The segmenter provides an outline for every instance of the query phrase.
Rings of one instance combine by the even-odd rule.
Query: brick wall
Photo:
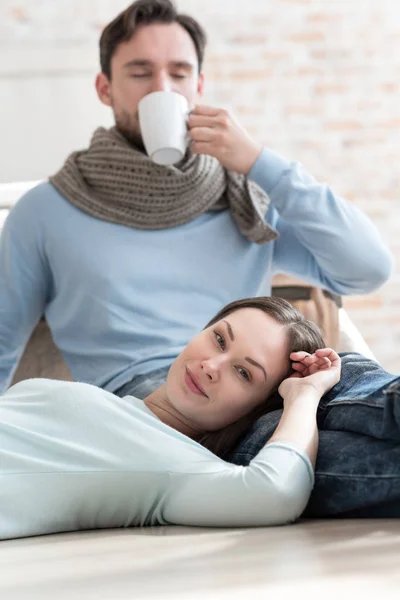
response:
[[[181,0],[178,4],[181,9],[197,16],[209,32],[209,47],[205,67],[207,77],[206,100],[210,104],[230,106],[250,132],[266,144],[289,158],[301,161],[319,180],[328,182],[335,191],[348,198],[372,217],[400,262],[400,214],[398,196],[400,187],[400,3],[396,0],[241,0]],[[84,145],[91,131],[97,124],[109,122],[110,117],[97,102],[92,90],[92,82],[97,66],[97,41],[101,27],[128,3],[120,0],[2,0],[0,8],[0,50],[7,59],[0,66],[0,90],[3,108],[0,118],[0,128],[9,141],[0,151],[0,180],[39,178],[54,170],[68,151]],[[400,372],[400,271],[398,265],[391,281],[374,294],[346,299],[346,308],[377,356],[389,370]]]

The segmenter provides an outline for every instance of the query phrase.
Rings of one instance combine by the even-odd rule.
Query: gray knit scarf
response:
[[[130,144],[115,127],[108,130],[99,127],[94,133],[88,149],[72,153],[67,159],[62,169],[49,180],[63,196],[82,211],[100,219],[140,229],[162,229],[174,227],[191,221],[207,211],[218,211],[229,208],[241,233],[252,242],[264,244],[278,237],[277,232],[264,221],[270,198],[259,186],[242,175],[228,171],[213,157],[189,153],[177,166],[159,166]]]

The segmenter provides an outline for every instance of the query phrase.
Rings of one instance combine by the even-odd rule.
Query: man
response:
[[[11,211],[0,240],[0,393],[8,386],[29,335],[43,313],[74,379],[94,384],[121,395],[145,396],[161,384],[173,359],[221,306],[240,297],[269,293],[273,272],[285,272],[337,294],[366,293],[378,287],[389,277],[392,263],[390,253],[367,217],[308,175],[299,164],[291,163],[250,137],[229,112],[201,104],[204,87],[202,64],[206,36],[194,19],[178,14],[169,0],[138,0],[106,27],[100,39],[101,72],[96,79],[97,96],[114,112],[116,128],[96,130],[88,150],[72,154],[56,176],[27,193]],[[137,112],[139,99],[156,90],[171,90],[185,95],[192,110],[188,123],[191,142],[186,158],[177,167],[159,167],[144,154]]]

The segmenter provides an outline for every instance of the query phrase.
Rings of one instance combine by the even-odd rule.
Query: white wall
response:
[[[33,42],[9,43],[7,50],[7,65],[3,59],[0,65],[0,134],[3,141],[0,150],[0,182],[40,179],[56,171],[70,152],[86,146],[94,129],[100,125],[108,126],[112,124],[112,116],[110,110],[99,102],[94,87],[94,80],[97,69],[96,44],[70,48],[57,48],[48,43],[35,47]]]

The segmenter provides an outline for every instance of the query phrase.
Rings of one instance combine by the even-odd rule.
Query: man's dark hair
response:
[[[177,23],[187,31],[194,43],[198,60],[200,74],[207,40],[205,32],[198,22],[190,16],[178,13],[176,8],[170,0],[137,0],[127,8],[105,27],[100,38],[100,57],[101,71],[111,80],[111,60],[117,48],[121,43],[129,41],[140,26],[154,24],[170,24]]]

